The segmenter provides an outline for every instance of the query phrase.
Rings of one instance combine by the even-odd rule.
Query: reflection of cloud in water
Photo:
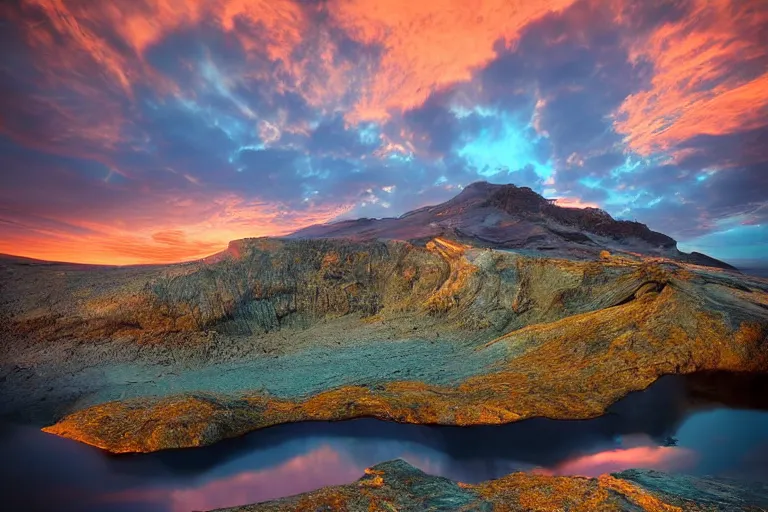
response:
[[[298,455],[273,468],[255,471],[245,471],[203,483],[197,487],[133,490],[129,490],[105,496],[103,501],[111,503],[148,503],[163,504],[172,512],[186,512],[190,510],[207,510],[269,500],[313,490],[328,485],[337,485],[352,482],[361,476],[366,465],[355,462],[352,454],[343,449],[339,450],[329,444],[325,444],[304,455]],[[594,476],[630,468],[647,468],[671,471],[693,467],[697,458],[696,453],[683,447],[633,446],[626,448],[620,448],[576,457],[551,468],[538,468],[533,471],[540,474]],[[458,468],[453,460],[438,452],[422,453],[403,451],[399,456],[429,474],[440,475],[471,482],[481,480],[477,475],[487,473],[489,468],[476,472],[466,467]]]
[[[594,477],[602,474],[615,472],[634,468],[653,469],[663,471],[678,471],[693,468],[699,459],[699,454],[690,449],[673,446],[658,446],[645,436],[629,436],[622,440],[623,447],[580,456],[569,459],[550,468],[538,468],[533,471],[539,474],[556,475],[573,475]]]
[[[118,512],[175,512],[245,504],[356,481],[366,467],[400,457],[428,473],[468,483],[497,478],[515,471],[534,470],[545,474],[594,476],[630,468],[647,468],[703,475],[718,475],[768,481],[768,415],[763,411],[737,410],[720,407],[692,412],[691,403],[701,410],[703,402],[696,397],[711,389],[730,397],[727,382],[696,381],[689,401],[687,383],[679,378],[663,378],[646,391],[628,396],[599,418],[581,421],[531,420],[503,426],[471,427],[435,427],[387,423],[369,419],[332,423],[319,422],[278,426],[210,447],[130,456],[108,457],[99,450],[40,432],[34,427],[0,427],[0,459],[14,461],[14,471],[0,481],[4,509],[37,512],[101,512],[106,509]],[[744,394],[766,389],[750,381]],[[659,447],[671,435],[677,440],[677,446]]]
[[[509,460],[484,458],[458,461],[441,451],[430,449],[415,443],[370,438],[364,441],[347,438],[336,438],[315,446],[308,453],[295,455],[275,466],[257,470],[242,470],[233,474],[203,482],[193,487],[174,487],[171,483],[166,487],[157,487],[149,489],[132,489],[106,495],[99,499],[99,503],[142,504],[142,509],[148,505],[160,506],[164,510],[179,512],[193,510],[206,510],[269,500],[313,490],[326,486],[350,483],[362,476],[365,468],[385,460],[401,458],[429,474],[444,476],[456,480],[472,483],[490,479],[513,471],[532,468]]]
[[[643,468],[671,471],[685,470],[695,466],[700,456],[688,448],[656,446],[650,436],[640,434],[621,437],[619,446],[592,453],[575,455],[551,467],[537,467],[506,458],[487,457],[458,460],[441,451],[428,448],[415,443],[378,439],[374,437],[363,440],[351,438],[333,438],[314,446],[307,453],[295,455],[272,467],[256,470],[245,469],[236,473],[204,482],[196,487],[140,489],[111,494],[104,498],[110,502],[164,504],[166,509],[175,512],[194,510],[205,510],[269,500],[313,490],[326,486],[351,483],[363,474],[364,468],[385,460],[402,458],[427,473],[469,483],[476,483],[516,471],[528,470],[539,474],[593,476],[634,468]]]
[[[257,471],[245,471],[222,478],[208,481],[196,487],[157,489],[144,489],[128,490],[103,496],[103,501],[114,503],[165,503],[172,512],[187,512],[191,510],[207,510],[270,500],[313,490],[324,486],[344,484],[355,480],[362,475],[365,467],[357,465],[347,457],[329,445],[324,445],[306,454],[297,456],[276,467]]]
[[[456,461],[438,452],[431,453],[405,452],[400,457],[429,474],[444,476],[456,480],[472,483],[495,478],[516,471],[529,471],[539,474],[588,476],[592,477],[633,468],[655,469],[662,471],[679,471],[693,468],[699,459],[699,454],[687,448],[658,446],[647,435],[632,435],[621,438],[621,446],[614,448],[572,457],[551,467],[536,467],[511,460],[499,459],[486,459],[474,461],[464,461],[459,465]]]

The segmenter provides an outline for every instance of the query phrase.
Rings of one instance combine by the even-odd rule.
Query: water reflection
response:
[[[131,489],[95,497],[94,502],[106,505],[118,505],[126,503],[143,505],[145,510],[156,510],[152,506],[161,503],[165,506],[164,510],[178,512],[194,510],[207,510],[252,502],[266,500],[296,494],[296,489],[310,490],[329,485],[343,484],[358,479],[364,469],[348,457],[344,451],[325,443],[303,455],[298,455],[272,467],[259,470],[242,470],[225,477],[202,481],[198,486],[145,489]]]
[[[699,454],[693,450],[688,448],[648,444],[644,445],[606,450],[569,459],[551,468],[538,468],[533,471],[540,474],[557,475],[595,476],[631,468],[639,468],[654,469],[666,471],[682,471],[694,469],[699,459]]]
[[[722,401],[736,395],[740,407],[762,407],[768,391],[765,378],[735,379],[717,375],[691,378],[665,377],[645,392],[630,395],[602,417],[585,421],[557,421],[536,419],[506,426],[461,428],[400,425],[367,419],[336,423],[308,423],[280,426],[205,448],[129,456],[109,456],[96,449],[42,433],[30,427],[5,427],[0,433],[0,454],[10,472],[1,479],[0,490],[11,510],[114,511],[175,511],[203,510],[267,500],[355,480],[366,467],[399,456],[427,472],[466,482],[478,482],[523,469],[548,474],[574,474],[590,476],[635,467],[703,474],[717,474],[768,481],[768,413],[761,410],[742,410],[711,406],[713,400]]]

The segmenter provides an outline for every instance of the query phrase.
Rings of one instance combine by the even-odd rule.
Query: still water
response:
[[[46,434],[31,426],[3,425],[0,431],[0,453],[5,469],[0,482],[3,510],[183,512],[247,504],[356,480],[367,466],[399,457],[429,473],[467,482],[478,482],[519,470],[553,474],[594,476],[607,472],[639,467],[702,475],[720,475],[768,482],[768,389],[766,377],[736,378],[728,375],[691,377],[664,377],[644,392],[631,394],[598,419],[578,421],[535,419],[505,426],[461,428],[401,425],[366,419],[334,423],[305,423],[279,426],[204,448],[168,451],[154,454],[111,456],[91,447]]]

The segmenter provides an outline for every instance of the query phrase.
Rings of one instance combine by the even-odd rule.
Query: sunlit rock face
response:
[[[698,511],[755,510],[768,504],[768,486],[761,484],[740,484],[733,481],[672,475],[649,470],[631,470],[595,478],[541,476],[523,473],[514,473],[502,478],[473,485],[454,482],[445,478],[429,476],[400,459],[379,464],[366,470],[365,475],[356,482],[348,485],[326,488],[292,497],[248,506],[223,509],[232,512],[315,510],[376,511],[468,510],[489,511],[551,511],[555,510],[652,511]]]
[[[234,291],[260,288],[262,295],[230,296],[218,303],[206,297],[226,297],[217,283],[216,269],[208,267],[150,286],[134,312],[124,308],[120,313],[140,317],[125,323],[148,326],[117,331],[126,337],[133,329],[141,345],[161,343],[164,336],[189,336],[189,343],[178,343],[174,356],[196,365],[216,364],[223,359],[248,360],[232,352],[242,346],[228,341],[236,333],[245,340],[297,332],[313,338],[291,349],[300,352],[325,343],[334,348],[316,366],[336,366],[337,377],[314,385],[303,374],[289,388],[271,385],[282,378],[280,367],[260,366],[262,386],[239,385],[236,400],[219,392],[210,397],[187,393],[206,389],[204,380],[167,397],[111,402],[73,413],[47,430],[116,451],[151,451],[164,448],[202,445],[276,423],[305,420],[333,420],[366,416],[405,422],[469,425],[503,423],[535,416],[558,418],[585,418],[599,415],[606,407],[631,390],[644,388],[661,374],[709,369],[758,371],[766,369],[765,319],[760,302],[765,296],[764,283],[710,271],[653,263],[606,263],[532,259],[511,254],[465,248],[438,239],[423,249],[398,243],[378,244],[359,252],[344,242],[275,242],[270,251],[323,249],[308,280],[295,284],[302,274],[294,270],[291,285],[268,284],[272,278],[258,279],[259,271],[282,281],[280,261],[296,269],[292,252],[275,257],[257,246],[238,259],[222,262],[222,276],[253,276]],[[387,362],[364,358],[357,348],[367,335],[368,343],[397,346],[407,337],[420,338],[423,352],[386,356]],[[457,347],[447,366],[435,365],[437,354],[448,346]],[[366,375],[359,365],[391,365],[374,377]],[[200,293],[204,282],[212,288],[209,296]],[[196,289],[195,302],[183,293]],[[167,305],[157,307],[158,295]],[[281,356],[290,364],[292,353]],[[374,264],[364,262],[379,254]],[[208,277],[200,284],[198,272]],[[285,305],[295,308],[285,315]]]
[[[4,386],[0,403],[4,414],[27,415],[50,427],[45,430],[121,453],[203,445],[274,424],[306,420],[336,420],[366,416],[401,422],[455,425],[501,424],[538,416],[573,419],[595,417],[628,392],[644,388],[661,375],[705,370],[768,371],[768,282],[725,269],[694,265],[663,256],[665,237],[634,225],[625,229],[661,249],[653,256],[596,247],[564,250],[558,258],[543,250],[507,250],[473,246],[460,229],[424,240],[337,238],[246,239],[231,243],[229,251],[207,261],[170,266],[113,268],[7,261],[4,265],[2,353]],[[520,212],[546,210],[550,204],[528,190],[480,184],[428,215],[457,209],[459,217],[483,208]],[[605,215],[595,211],[576,223],[604,219],[603,233],[614,229]],[[520,221],[523,228],[543,225]],[[599,235],[583,230],[590,240]]]

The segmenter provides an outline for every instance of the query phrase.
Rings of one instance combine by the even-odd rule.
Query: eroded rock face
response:
[[[661,261],[636,262],[612,257],[602,263],[533,258],[485,249],[473,249],[438,238],[423,248],[394,242],[357,246],[348,242],[259,240],[241,245],[239,258],[233,258],[171,277],[162,276],[142,289],[169,302],[163,310],[150,299],[138,300],[135,313],[149,319],[142,333],[154,340],[171,331],[169,320],[150,316],[169,309],[185,312],[174,320],[176,328],[199,334],[201,325],[226,333],[246,331],[245,344],[276,329],[278,334],[321,333],[332,338],[332,351],[316,361],[317,371],[327,365],[343,367],[341,378],[288,392],[271,385],[285,375],[279,367],[261,366],[258,375],[263,388],[249,385],[254,377],[239,372],[240,384],[217,394],[205,380],[174,393],[175,380],[140,399],[111,401],[73,412],[45,430],[117,452],[144,451],[203,445],[274,424],[306,420],[339,420],[365,416],[400,422],[457,425],[500,424],[537,416],[565,419],[593,418],[630,391],[643,389],[663,374],[716,370],[761,372],[768,370],[768,283],[736,274]],[[427,318],[443,337],[421,332],[419,346],[429,345],[422,358],[412,358],[373,377],[364,377],[359,366],[389,364],[385,355],[378,361],[357,355],[355,337],[390,322],[398,333]],[[444,377],[433,356],[446,346],[454,347]],[[333,329],[333,318],[356,318],[343,329]],[[380,338],[364,342],[380,344],[383,355],[390,349]],[[308,326],[301,332],[292,327],[299,317]],[[308,254],[303,267],[297,262],[299,249]]]
[[[10,323],[15,331],[40,338],[71,336],[93,338],[131,332],[147,336],[156,333],[215,331],[225,334],[258,334],[292,326],[307,327],[321,319],[348,315],[394,317],[403,313],[442,315],[474,327],[494,326],[500,331],[612,305],[630,296],[650,278],[642,265],[607,264],[526,258],[511,253],[477,250],[440,238],[420,247],[402,242],[370,242],[356,243],[340,240],[292,240],[256,239],[237,242],[236,253],[212,264],[187,265],[160,270],[148,269],[144,275],[132,276],[99,294],[86,282],[82,287],[72,282],[81,277],[69,269],[54,276],[41,276],[66,282],[73,289],[29,290],[39,296],[40,307],[23,309]],[[89,272],[110,274],[97,268]]]
[[[768,505],[768,486],[761,484],[748,484],[729,480],[673,475],[647,470],[632,470],[597,478],[559,477],[517,473],[475,485],[464,484],[426,474],[401,460],[393,460],[369,468],[364,476],[352,484],[325,488],[296,496],[259,504],[223,509],[232,512],[327,510],[351,512],[385,511],[420,512],[424,510],[447,511],[465,510],[480,511],[523,511],[537,512],[566,510],[583,511],[651,511],[656,512],[760,510]]]
[[[626,393],[646,387],[660,375],[705,370],[768,371],[768,281],[691,263],[728,267],[703,255],[679,253],[673,240],[638,223],[614,220],[602,210],[560,208],[525,187],[476,183],[448,202],[407,213],[396,219],[364,219],[308,228],[284,239],[262,238],[233,241],[227,250],[197,263],[124,268],[44,263],[17,259],[0,260],[0,415],[22,415],[50,427],[45,430],[118,452],[145,451],[207,444],[276,423],[306,420],[335,420],[365,416],[403,422],[463,425],[503,423],[536,416],[555,418],[593,418]]]

